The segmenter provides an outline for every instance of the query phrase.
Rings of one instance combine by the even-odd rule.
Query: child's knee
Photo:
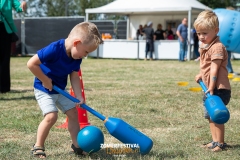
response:
[[[46,114],[44,119],[45,119],[46,122],[51,124],[55,124],[58,118],[58,116],[57,112],[54,112]]]
[[[69,119],[77,119],[78,117],[78,112],[76,108],[77,107],[73,108],[67,111],[66,114]]]

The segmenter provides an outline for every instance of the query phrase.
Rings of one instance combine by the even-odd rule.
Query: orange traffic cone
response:
[[[78,119],[79,125],[81,129],[85,127],[86,126],[90,125],[90,123],[88,121],[87,111],[84,109],[77,106],[76,107],[78,111]],[[82,88],[82,95],[85,101],[86,101],[85,96],[83,83],[82,78],[81,70],[79,70],[78,75],[79,73],[80,83],[80,84]],[[66,118],[66,122],[56,128],[67,128],[68,126],[68,118]],[[72,87],[70,89],[70,95],[74,96],[75,97]]]

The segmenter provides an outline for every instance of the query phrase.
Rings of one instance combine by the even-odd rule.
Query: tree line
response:
[[[239,0],[197,0],[200,2],[209,7],[213,9],[218,8],[224,8],[231,7],[235,8],[238,1],[239,3]]]
[[[90,8],[95,8],[100,7],[109,3],[113,2],[115,0],[26,0],[28,5],[28,9],[26,13],[24,13],[25,18],[26,17],[42,17],[63,16],[85,16],[85,9]],[[230,6],[235,7],[236,3],[239,0],[197,0],[200,2],[211,8],[225,8]],[[120,19],[124,19],[124,16],[109,15],[101,14],[90,14],[89,16],[89,20],[104,19],[110,19],[115,20]],[[17,17],[20,16],[17,14],[13,14]]]

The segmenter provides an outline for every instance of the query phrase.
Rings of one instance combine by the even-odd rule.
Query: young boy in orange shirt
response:
[[[200,58],[200,72],[195,78],[196,83],[200,80],[202,80],[208,89],[206,92],[207,94],[208,92],[212,95],[216,95],[220,97],[225,105],[229,103],[231,96],[231,89],[230,84],[228,78],[228,72],[226,67],[228,62],[228,54],[224,45],[220,41],[217,35],[219,31],[219,23],[218,18],[214,12],[210,11],[202,11],[198,16],[194,23],[194,27],[196,30],[199,40],[203,43],[199,46]],[[226,148],[226,144],[224,141],[224,132],[225,134],[224,124],[215,124],[210,118],[205,108],[205,118],[209,120],[210,130],[212,138],[212,141],[208,143],[203,145],[205,147],[210,149],[215,152],[217,151],[221,151]],[[206,95],[204,95],[203,100],[204,102],[206,99]]]

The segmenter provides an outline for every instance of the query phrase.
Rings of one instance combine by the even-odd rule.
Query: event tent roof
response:
[[[190,40],[191,15],[193,14],[197,14],[201,11],[207,9],[211,10],[212,9],[208,7],[196,0],[115,0],[115,1],[101,7],[96,8],[88,9],[85,10],[86,14],[86,21],[88,21],[88,15],[92,13],[100,13],[122,15],[126,15],[129,17],[132,15],[150,15],[148,16],[155,15],[183,15],[187,14],[188,16],[188,37]],[[127,32],[127,37],[129,37],[129,27],[130,27],[129,23],[130,19],[128,17]],[[190,61],[190,54],[188,54],[188,58]],[[190,50],[190,45],[188,45],[188,50]]]
[[[135,14],[157,14],[161,13],[163,14],[164,12],[169,14],[169,12],[185,12],[191,10],[192,12],[201,10],[210,9],[210,8],[204,5],[198,1],[196,0],[117,0],[113,2],[101,7],[96,8],[88,9],[85,10],[87,14],[92,13],[103,13],[120,14],[124,15]]]

